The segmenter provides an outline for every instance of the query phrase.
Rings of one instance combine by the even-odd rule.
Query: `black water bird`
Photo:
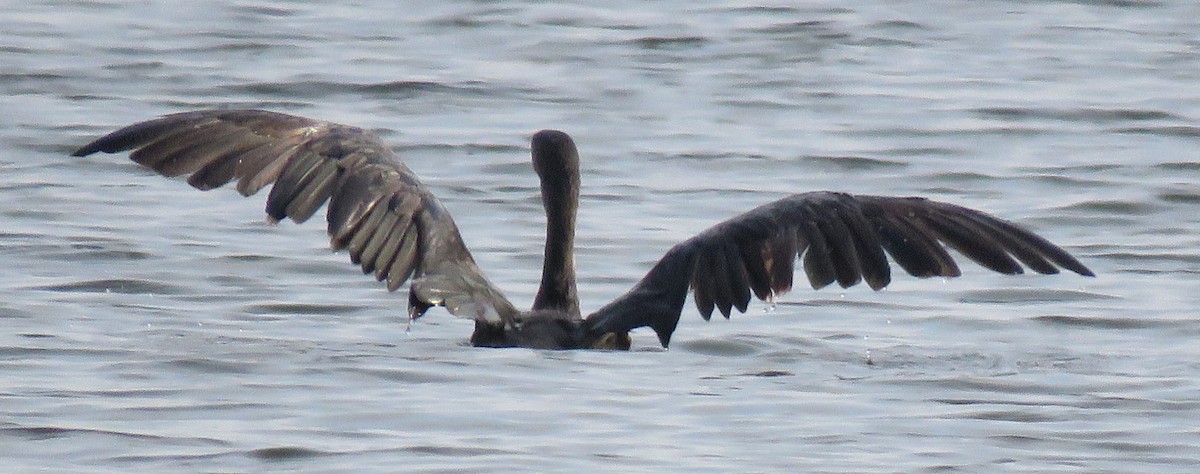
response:
[[[887,197],[825,192],[795,194],[728,219],[671,248],[630,291],[583,318],[577,298],[573,245],[580,181],[577,149],[571,138],[561,131],[542,130],[532,137],[532,156],[548,221],[541,285],[530,311],[520,311],[485,277],[470,253],[449,213],[403,162],[373,134],[360,128],[260,110],[212,110],[174,114],[124,127],[76,150],[74,156],[132,150],[131,159],[166,176],[189,175],[188,184],[205,191],[237,180],[236,190],[248,197],[273,182],[265,209],[271,219],[304,222],[328,201],[327,223],[333,249],[348,251],[351,260],[394,291],[410,280],[408,314],[416,319],[432,306],[444,306],[451,314],[476,321],[471,341],[475,346],[565,349],[588,348],[629,349],[629,331],[646,325],[655,331],[663,347],[668,346],[690,289],[701,316],[708,320],[715,308],[728,318],[733,308],[744,313],[752,295],[766,301],[791,289],[795,260],[800,259],[809,284],[816,290],[835,282],[844,288],[864,281],[877,291],[891,282],[888,254],[908,273],[917,277],[958,277],[961,272],[946,247],[997,273],[1018,274],[1026,267],[1043,274],[1057,273],[1060,267],[1088,277],[1094,274],[1065,250],[1011,222],[969,208],[916,197]]]

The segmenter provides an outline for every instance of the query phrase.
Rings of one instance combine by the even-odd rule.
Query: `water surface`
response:
[[[1200,462],[1200,352],[1197,348],[1200,199],[1200,7],[1185,1],[814,2],[768,7],[726,2],[607,2],[602,6],[506,1],[431,6],[424,2],[123,2],[34,1],[0,8],[0,292],[0,455],[12,471],[494,471],[1108,472],[1193,471]],[[542,216],[526,144],[534,130],[556,127],[575,135],[584,159],[578,266],[583,307],[593,309],[627,290],[669,246],[731,215],[794,192],[820,189],[933,197],[983,209],[1027,225],[1075,253],[1100,276],[996,276],[965,263],[963,279],[897,280],[886,290],[798,290],[772,308],[759,304],[730,321],[703,322],[689,304],[669,351],[658,350],[652,331],[636,332],[634,353],[473,349],[466,342],[472,326],[437,309],[405,331],[403,292],[389,294],[328,250],[321,223],[266,225],[259,197],[245,200],[228,190],[200,193],[140,169],[122,156],[67,157],[74,148],[116,127],[162,114],[211,107],[260,107],[377,129],[450,208],[483,270],[521,306],[531,302],[539,276]]]

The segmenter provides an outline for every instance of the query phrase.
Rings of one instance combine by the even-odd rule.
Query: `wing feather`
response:
[[[816,221],[809,220],[801,223],[800,228],[809,244],[804,251],[803,265],[810,284],[813,289],[823,288],[836,280],[837,276],[834,268],[833,257],[829,248],[827,239]]]
[[[695,303],[703,319],[709,320],[716,305],[714,300],[715,286],[715,257],[708,254],[701,254],[696,260],[693,273],[691,286],[693,291]]]
[[[842,206],[837,208],[837,215],[835,219],[845,224],[849,235],[853,241],[855,253],[858,258],[859,272],[861,276],[873,290],[878,290],[888,285],[891,278],[890,269],[878,231],[867,219],[863,214],[860,209]]]
[[[747,283],[754,296],[762,300],[768,299],[772,290],[772,277],[770,273],[770,265],[767,261],[769,252],[766,242],[764,245],[757,246],[753,245],[739,245],[740,258],[746,274]]]

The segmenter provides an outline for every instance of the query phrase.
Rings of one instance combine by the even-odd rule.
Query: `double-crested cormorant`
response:
[[[835,282],[846,288],[864,280],[875,291],[887,286],[891,277],[886,252],[913,277],[958,276],[961,272],[945,247],[951,248],[988,269],[1007,274],[1023,273],[1022,264],[1038,273],[1053,274],[1061,267],[1088,277],[1094,273],[1061,248],[1012,223],[972,209],[916,197],[886,197],[827,192],[797,193],[726,220],[671,248],[630,291],[586,317],[581,316],[577,298],[573,253],[574,227],[580,181],[577,150],[570,136],[560,131],[542,130],[532,137],[532,161],[539,178],[548,223],[541,285],[530,312],[518,311],[478,268],[449,213],[401,160],[373,134],[359,128],[260,110],[213,110],[174,114],[124,127],[73,152],[75,156],[132,150],[131,159],[166,176],[189,175],[188,184],[205,191],[237,180],[237,191],[248,197],[274,181],[265,208],[271,219],[304,222],[329,200],[327,219],[332,248],[348,250],[351,260],[395,291],[409,280],[409,317],[418,318],[431,306],[444,306],[451,314],[476,321],[472,342],[475,346],[565,349],[588,348],[629,349],[631,329],[649,325],[666,348],[677,324],[689,289],[702,316],[708,320],[715,308],[728,318],[733,308],[745,313],[752,294],[765,301],[792,288],[794,263],[799,258],[814,290]]]

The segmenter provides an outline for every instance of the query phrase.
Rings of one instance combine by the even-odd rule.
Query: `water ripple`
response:
[[[1032,320],[1054,326],[1108,329],[1162,329],[1185,328],[1191,325],[1190,322],[1141,316],[1125,318],[1082,316],[1046,315],[1031,318]]]
[[[1076,203],[1066,206],[1058,207],[1059,210],[1072,213],[1084,212],[1089,213],[1102,213],[1124,215],[1131,215],[1140,216],[1149,215],[1162,210],[1162,206],[1151,202],[1127,200],[1107,199],[1095,199]]]
[[[1155,127],[1129,127],[1114,129],[1113,132],[1118,133],[1122,133],[1151,135],[1167,137],[1195,138],[1200,136],[1200,127],[1194,126],[1159,126]]]
[[[14,435],[32,441],[44,441],[68,438],[91,437],[99,436],[105,438],[109,438],[109,442],[152,441],[169,445],[194,445],[217,446],[227,445],[223,441],[215,439],[198,437],[194,438],[184,438],[163,436],[140,433],[110,430],[79,428],[70,428],[54,426],[24,426],[14,423],[6,423],[0,427],[0,432]]]
[[[269,303],[249,305],[245,307],[248,312],[259,314],[275,314],[286,315],[309,314],[348,314],[364,310],[371,307],[366,305],[327,304],[313,303],[284,303]]]
[[[993,303],[1002,304],[1095,301],[1117,300],[1122,298],[1117,296],[1079,290],[1053,289],[1034,289],[1014,288],[1002,289],[986,289],[965,291],[960,294],[957,301],[972,303]]]
[[[1015,120],[1044,119],[1101,123],[1133,121],[1180,120],[1184,118],[1162,110],[1126,109],[1055,109],[1020,107],[989,107],[971,110],[972,112],[986,117]]]
[[[247,454],[252,457],[268,461],[279,461],[310,458],[331,455],[331,452],[296,446],[282,446],[280,447],[260,448],[248,452]]]
[[[363,94],[411,97],[427,94],[442,94],[469,95],[490,93],[491,89],[484,84],[478,82],[455,85],[423,81],[391,81],[371,83],[336,82],[316,80],[299,80],[283,82],[260,82],[223,86],[224,91],[214,91],[218,96],[229,93],[248,94],[258,96],[295,97],[323,97],[340,94]]]
[[[58,284],[32,287],[31,289],[56,292],[66,292],[135,294],[168,295],[186,294],[190,291],[176,285],[141,279],[106,278]]]

